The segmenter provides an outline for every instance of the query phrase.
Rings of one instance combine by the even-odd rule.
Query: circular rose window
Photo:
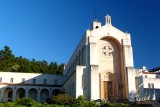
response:
[[[100,52],[103,56],[107,57],[112,56],[113,48],[110,44],[103,44],[100,48]]]

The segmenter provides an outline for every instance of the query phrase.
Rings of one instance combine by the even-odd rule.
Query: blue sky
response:
[[[97,19],[104,25],[105,21],[105,15],[109,14],[112,18],[112,25],[125,32],[129,32],[131,34],[133,50],[134,58],[134,64],[136,68],[140,68],[144,65],[148,68],[152,68],[160,65],[160,48],[159,50],[160,42],[160,0],[0,0],[0,49],[7,45],[11,48],[15,56],[22,56],[29,59],[33,58],[37,60],[45,60],[49,62],[56,61],[60,64],[61,63],[67,63],[72,54],[85,31],[87,29],[91,28],[91,24],[94,19],[96,10],[97,15]]]

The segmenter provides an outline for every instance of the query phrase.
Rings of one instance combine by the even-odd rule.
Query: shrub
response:
[[[85,101],[85,97],[83,95],[79,95],[77,99],[79,101]]]
[[[129,107],[129,105],[128,104],[118,103],[109,103],[103,102],[102,104],[101,102],[101,107]]]
[[[2,106],[0,106],[1,107],[14,107],[14,103],[8,102],[4,103],[3,102]]]
[[[82,95],[78,96],[78,98],[76,100],[76,104],[79,105],[84,105],[85,103],[85,97]]]
[[[22,99],[18,99],[15,101],[15,105],[20,105],[24,106],[33,107],[35,106],[36,107],[37,103],[38,104],[34,99],[28,98],[20,98]]]
[[[73,107],[97,107],[99,106],[94,103],[96,102],[90,101],[85,101],[83,102],[82,102],[71,105]]]
[[[97,107],[95,102],[91,101],[88,101],[85,105],[85,107]]]
[[[70,96],[69,96],[65,94],[59,94],[56,96],[54,96],[46,101],[49,103],[61,105],[71,105],[75,103],[77,101],[75,99]]]

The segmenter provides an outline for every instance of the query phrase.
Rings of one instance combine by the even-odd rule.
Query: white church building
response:
[[[63,75],[44,74],[36,73],[26,73],[4,72],[0,72],[0,102],[14,101],[16,98],[20,98],[24,97],[28,98],[32,98],[39,102],[45,102],[49,98],[54,95],[64,92],[75,98],[82,94],[88,100],[99,100],[97,99],[105,100],[109,100],[114,98],[123,99],[127,99],[132,102],[135,102],[135,100],[160,100],[160,72],[150,72],[145,68],[139,69],[135,69],[134,66],[132,47],[130,34],[124,32],[114,27],[111,22],[111,17],[107,15],[105,18],[106,22],[102,27],[101,22],[96,20],[93,22],[91,30],[86,30],[86,31],[77,47],[65,68]]]

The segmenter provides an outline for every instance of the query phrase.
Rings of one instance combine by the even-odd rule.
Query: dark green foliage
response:
[[[50,103],[51,103],[53,104],[43,103],[41,104],[30,98],[26,98],[18,99],[15,101],[11,103],[12,102],[0,103],[0,107],[131,107],[129,106],[136,107],[140,107],[137,105],[132,105],[121,103],[116,103],[102,102],[98,104],[97,104],[93,101],[86,101],[84,96],[81,96],[81,95],[76,99],[73,98],[65,94],[60,94],[56,96],[54,96],[50,99]]]
[[[71,107],[100,107],[94,103],[96,102],[90,101],[82,101],[84,102],[79,102],[71,105]]]
[[[71,105],[75,103],[76,101],[76,99],[72,98],[73,97],[66,95],[68,94],[59,94],[56,96],[54,96],[48,100],[49,103],[61,105]]]
[[[82,101],[81,102],[86,100],[84,96],[83,95],[79,95],[77,99],[78,101]]]
[[[14,103],[8,102],[1,104],[0,107],[14,107]]]
[[[17,57],[16,57],[12,54],[12,50],[7,46],[5,46],[3,50],[0,50],[0,71],[9,72],[22,72],[35,73],[39,73],[56,74],[61,74],[63,73],[64,65],[63,63],[59,65],[55,62],[51,62],[49,65],[45,60],[39,61],[34,60],[36,59],[32,59],[31,61],[27,59],[22,57],[23,56]]]
[[[101,102],[101,107],[129,107],[129,104],[119,103],[109,103],[103,102],[102,104]]]
[[[65,107],[67,106],[72,107],[97,107],[95,103],[96,102],[90,101],[86,101],[84,96],[80,95],[77,99],[72,98],[72,97],[65,94],[60,94],[56,96],[54,96],[48,100],[48,103],[52,104],[61,105],[65,105]]]
[[[19,105],[31,107],[38,105],[38,104],[34,99],[28,98],[20,98],[22,99],[18,99],[15,101],[15,105]]]

